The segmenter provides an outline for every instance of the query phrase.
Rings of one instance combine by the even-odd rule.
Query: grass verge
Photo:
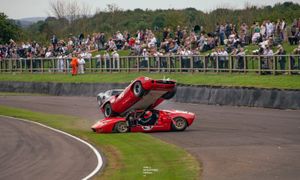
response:
[[[161,79],[164,77],[166,77],[177,80],[178,83],[200,85],[225,86],[250,87],[267,88],[290,89],[300,89],[300,76],[296,75],[285,75],[275,76],[271,75],[261,76],[253,74],[211,74],[182,74],[178,73],[174,74],[166,73],[148,73],[144,72],[136,73],[109,73],[89,74],[74,76],[62,74],[0,74],[0,81],[12,81],[35,82],[58,82],[69,83],[73,82],[96,83],[111,83],[130,82],[137,77],[142,76],[146,76],[157,79]]]
[[[44,124],[69,133],[88,141],[101,150],[108,160],[107,165],[102,174],[97,176],[96,179],[147,179],[199,179],[200,165],[194,158],[185,151],[180,148],[157,139],[147,134],[141,133],[111,134],[96,134],[86,129],[82,128],[80,119],[70,116],[59,115],[28,111],[28,110],[4,106],[0,106],[0,114],[3,115],[27,119]],[[154,169],[158,170],[152,174],[145,175],[143,171],[145,167],[150,167]]]

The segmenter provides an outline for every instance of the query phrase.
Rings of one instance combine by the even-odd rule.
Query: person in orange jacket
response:
[[[78,75],[77,74],[78,64],[78,60],[76,56],[75,55],[72,59],[70,64],[72,68],[72,76]]]

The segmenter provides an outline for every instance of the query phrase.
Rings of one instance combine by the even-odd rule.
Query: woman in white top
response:
[[[85,61],[83,57],[81,56],[79,56],[78,65],[78,74],[84,74],[84,69]]]

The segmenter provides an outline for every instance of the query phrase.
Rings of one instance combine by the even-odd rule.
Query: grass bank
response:
[[[139,133],[113,134],[96,134],[92,132],[84,126],[82,126],[82,120],[71,116],[48,114],[38,112],[34,112],[23,109],[14,108],[5,106],[0,106],[0,114],[3,115],[27,119],[44,124],[69,133],[88,141],[101,150],[108,160],[107,165],[104,170],[103,174],[97,176],[96,179],[166,179],[198,179],[200,176],[200,167],[198,162],[190,155],[185,151],[173,145],[166,143],[147,134]],[[151,174],[145,175],[143,172],[147,167],[156,170]]]
[[[80,75],[73,77],[71,75],[61,74],[0,74],[0,81],[12,81],[35,82],[61,82],[68,83],[72,82],[99,83],[113,83],[130,82],[137,77],[142,76],[146,76],[157,79],[161,79],[165,77],[177,80],[178,83],[200,85],[225,86],[251,87],[266,88],[293,89],[300,89],[300,75],[281,75],[277,76],[269,75],[261,75],[261,76],[253,74],[185,74],[175,73],[177,74],[169,73],[144,73],[106,73],[90,74]]]

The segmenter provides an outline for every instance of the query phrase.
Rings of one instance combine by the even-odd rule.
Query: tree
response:
[[[53,1],[49,1],[50,9],[50,14],[60,19],[64,18],[65,19],[69,19],[69,20],[71,23],[77,19],[84,17],[89,17],[91,13],[90,9],[91,9],[87,4],[81,3],[82,4],[79,3],[75,0],[66,1],[60,0],[51,0]]]
[[[21,31],[17,25],[16,25],[14,21],[8,19],[6,15],[4,13],[0,13],[0,44],[8,43],[7,42],[11,39],[16,40],[19,38]]]
[[[155,17],[153,22],[152,25],[154,27],[161,28],[165,27],[165,20],[164,16],[160,15],[159,15]]]

